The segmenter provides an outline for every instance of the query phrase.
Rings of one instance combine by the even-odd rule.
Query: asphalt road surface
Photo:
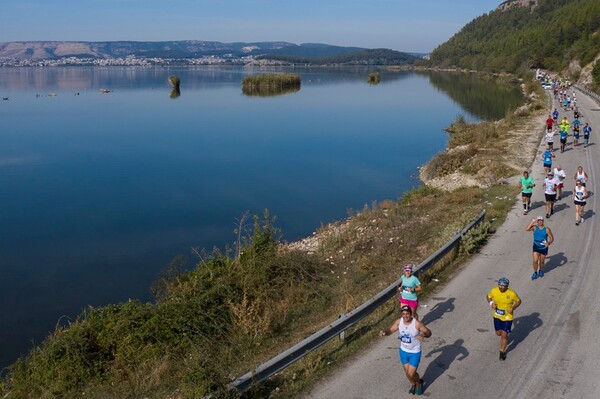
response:
[[[560,163],[567,175],[563,197],[555,204],[555,213],[545,223],[554,233],[555,241],[549,248],[544,277],[532,282],[532,232],[525,232],[525,226],[537,215],[545,215],[544,203],[542,154],[546,141],[541,143],[531,171],[536,183],[532,200],[533,208],[529,214],[523,216],[520,195],[506,221],[479,254],[466,264],[448,284],[422,303],[429,305],[419,310],[420,319],[433,331],[432,337],[424,341],[419,372],[425,382],[425,397],[456,398],[600,398],[600,298],[596,296],[600,290],[600,254],[598,200],[595,190],[599,187],[598,168],[600,149],[600,104],[577,91],[578,106],[582,114],[581,123],[588,122],[593,129],[589,148],[572,147],[572,135],[568,140],[567,152],[556,151],[553,167]],[[409,385],[398,359],[399,340],[395,334],[381,339],[313,388],[304,398],[309,399],[345,398],[372,399],[415,397],[408,394]],[[507,277],[524,303],[516,310],[505,362],[498,359],[499,339],[494,332],[491,309],[484,297],[502,275]],[[587,201],[584,220],[579,226],[575,226],[575,208],[571,197],[574,187],[573,175],[580,164],[589,175],[587,187],[591,194]],[[559,109],[560,119],[565,115],[572,121],[574,113]],[[558,136],[555,141],[555,148],[559,148]]]

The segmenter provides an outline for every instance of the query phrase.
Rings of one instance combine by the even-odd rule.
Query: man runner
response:
[[[549,115],[546,121],[547,132],[548,131],[549,133],[552,129],[554,122],[554,121],[551,115]]]
[[[562,154],[565,150],[567,142],[568,133],[568,129],[562,129],[562,127],[561,127],[559,132],[560,138],[560,146],[561,152]]]
[[[509,282],[508,278],[503,277],[498,280],[498,286],[490,290],[486,297],[486,299],[493,310],[493,318],[496,335],[500,337],[500,347],[499,360],[506,360],[506,350],[508,343],[508,334],[511,332],[514,310],[520,306],[522,302],[516,292],[508,288]]]
[[[573,127],[573,132],[574,138],[573,145],[577,147],[578,143],[580,135],[580,121],[577,119],[579,118],[575,118],[572,123]]]
[[[533,253],[532,257],[533,263],[533,273],[530,279],[534,280],[540,277],[544,277],[543,267],[548,251],[548,247],[554,240],[553,234],[549,228],[544,225],[544,217],[539,216],[535,219],[534,219],[526,226],[525,231],[533,231]]]
[[[400,345],[399,354],[408,381],[412,384],[408,394],[423,395],[423,381],[420,377],[417,371],[421,357],[421,343],[423,339],[431,337],[432,333],[425,325],[413,317],[412,312],[409,306],[405,305],[401,307],[401,318],[397,320],[389,327],[378,334],[382,337],[389,335],[397,331],[399,332]]]
[[[562,195],[562,190],[564,187],[564,181],[566,178],[566,173],[559,163],[553,170],[554,176],[554,180],[556,185],[556,189],[557,195],[556,200],[560,199]]]
[[[531,207],[531,198],[533,190],[533,187],[535,187],[534,179],[529,175],[528,171],[523,171],[523,175],[520,179],[522,199],[523,210],[523,214],[526,216]]]
[[[583,128],[583,133],[584,143],[584,148],[586,148],[589,144],[589,139],[592,129],[587,122],[586,122]]]

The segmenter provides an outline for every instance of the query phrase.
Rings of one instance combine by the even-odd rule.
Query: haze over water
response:
[[[448,137],[443,130],[459,113],[471,120],[500,118],[520,101],[519,93],[463,75],[427,75],[408,72],[383,72],[380,85],[367,84],[367,69],[293,70],[303,76],[300,92],[274,97],[245,97],[240,90],[244,75],[265,72],[240,68],[0,68],[0,95],[10,100],[0,102],[0,315],[0,367],[12,362],[53,329],[61,315],[73,319],[87,305],[97,306],[137,298],[150,301],[149,285],[177,254],[184,254],[196,263],[191,247],[220,248],[234,241],[235,220],[247,212],[260,215],[265,208],[276,217],[284,239],[290,241],[310,235],[322,224],[346,217],[348,208],[359,209],[375,200],[395,199],[419,183],[415,178],[418,167],[444,148]],[[171,100],[167,77],[173,73],[181,77],[181,97]],[[461,93],[474,90],[483,95],[473,104],[464,101]],[[100,94],[100,88],[111,89],[112,93]]]

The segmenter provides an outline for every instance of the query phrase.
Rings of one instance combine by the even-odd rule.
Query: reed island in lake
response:
[[[288,93],[300,91],[301,81],[300,75],[296,74],[279,74],[265,74],[249,76],[242,81],[242,91],[245,95],[264,96],[285,94]]]

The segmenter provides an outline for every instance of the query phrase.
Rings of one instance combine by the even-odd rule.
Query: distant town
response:
[[[126,57],[116,58],[109,58],[105,59],[93,58],[66,57],[57,59],[29,59],[7,58],[0,58],[0,67],[47,67],[70,66],[155,66],[186,65],[191,66],[198,65],[244,65],[248,64],[265,65],[272,65],[280,63],[272,60],[257,60],[255,55],[239,57],[232,55],[214,56],[214,55],[195,58],[168,58],[152,57],[150,58],[131,55]]]

